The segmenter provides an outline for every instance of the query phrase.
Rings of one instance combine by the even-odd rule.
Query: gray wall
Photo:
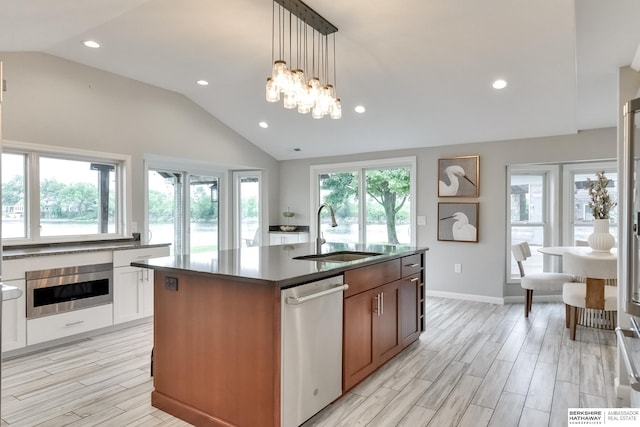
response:
[[[499,303],[504,295],[521,295],[520,285],[505,284],[505,269],[511,255],[506,252],[506,166],[514,164],[563,162],[611,159],[616,159],[616,128],[608,128],[581,132],[571,135],[532,139],[481,143],[373,153],[362,155],[296,160],[281,162],[280,174],[281,190],[281,210],[290,205],[292,210],[301,214],[297,219],[299,224],[309,224],[309,165],[409,156],[417,156],[417,215],[424,215],[428,218],[426,226],[417,226],[417,246],[426,246],[430,249],[427,256],[427,290],[443,294],[454,293],[461,297]],[[437,158],[461,155],[480,155],[479,235],[479,243],[437,242]],[[454,263],[462,263],[462,273],[454,273]]]
[[[278,198],[278,162],[182,95],[110,73],[45,54],[35,53],[0,53],[8,88],[3,102],[3,139],[7,140],[132,155],[132,183],[133,221],[143,225],[143,157],[149,154],[231,169],[263,169],[267,186],[264,200],[273,200]],[[270,209],[277,209],[277,204],[273,203]]]

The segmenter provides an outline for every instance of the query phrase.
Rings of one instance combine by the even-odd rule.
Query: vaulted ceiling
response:
[[[338,93],[343,105],[343,119],[316,119],[265,101],[264,84],[271,71],[272,0],[3,0],[0,15],[0,51],[41,51],[183,94],[278,160],[574,133],[583,129],[616,126],[617,68],[631,64],[640,46],[640,0],[397,0],[306,0],[307,4],[336,26]],[[490,86],[497,77],[505,79],[509,85],[499,92]],[[90,38],[99,42],[100,49],[87,49],[81,42]],[[365,105],[366,114],[354,113],[355,105]],[[199,78],[210,81],[209,86],[197,86]],[[261,120],[270,124],[266,130],[257,125]]]

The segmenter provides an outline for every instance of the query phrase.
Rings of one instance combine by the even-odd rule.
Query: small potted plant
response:
[[[618,202],[612,201],[607,189],[609,181],[604,172],[604,170],[596,173],[597,180],[587,178],[588,186],[588,193],[591,198],[589,206],[592,210],[594,221],[594,231],[588,238],[588,242],[593,251],[598,252],[609,252],[611,248],[615,245],[615,237],[609,233],[609,218],[610,210],[616,206]]]

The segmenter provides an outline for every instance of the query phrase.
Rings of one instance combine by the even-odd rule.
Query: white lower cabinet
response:
[[[128,266],[130,267],[120,267],[114,268],[113,298],[114,302],[114,324],[117,324],[142,318],[153,315],[153,271],[141,268]]]
[[[20,279],[16,280],[8,280],[3,282],[7,285],[17,287],[23,292],[19,298],[2,302],[2,351],[7,351],[19,349],[26,346],[26,301],[25,279]]]
[[[98,329],[105,327],[112,326],[113,322],[113,308],[112,304],[105,304],[99,306],[76,310],[68,312],[27,320],[27,345],[32,345]]]

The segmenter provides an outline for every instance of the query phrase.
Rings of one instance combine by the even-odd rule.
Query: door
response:
[[[400,342],[398,326],[398,309],[400,281],[396,281],[377,288],[377,296],[380,306],[379,313],[374,313],[374,358],[378,366],[387,361],[400,351]]]
[[[378,288],[346,298],[344,302],[344,346],[343,389],[348,390],[376,369],[373,351],[374,326],[374,319],[376,315]]]
[[[218,223],[220,182],[219,177],[186,172],[155,169],[149,169],[147,176],[147,207],[148,234],[147,239],[149,243],[170,243],[171,255],[180,255],[217,250],[219,243]]]
[[[419,310],[419,306],[420,300],[419,295],[421,282],[420,277],[420,273],[401,279],[399,287],[399,329],[401,345],[403,348],[418,338],[420,333]]]

